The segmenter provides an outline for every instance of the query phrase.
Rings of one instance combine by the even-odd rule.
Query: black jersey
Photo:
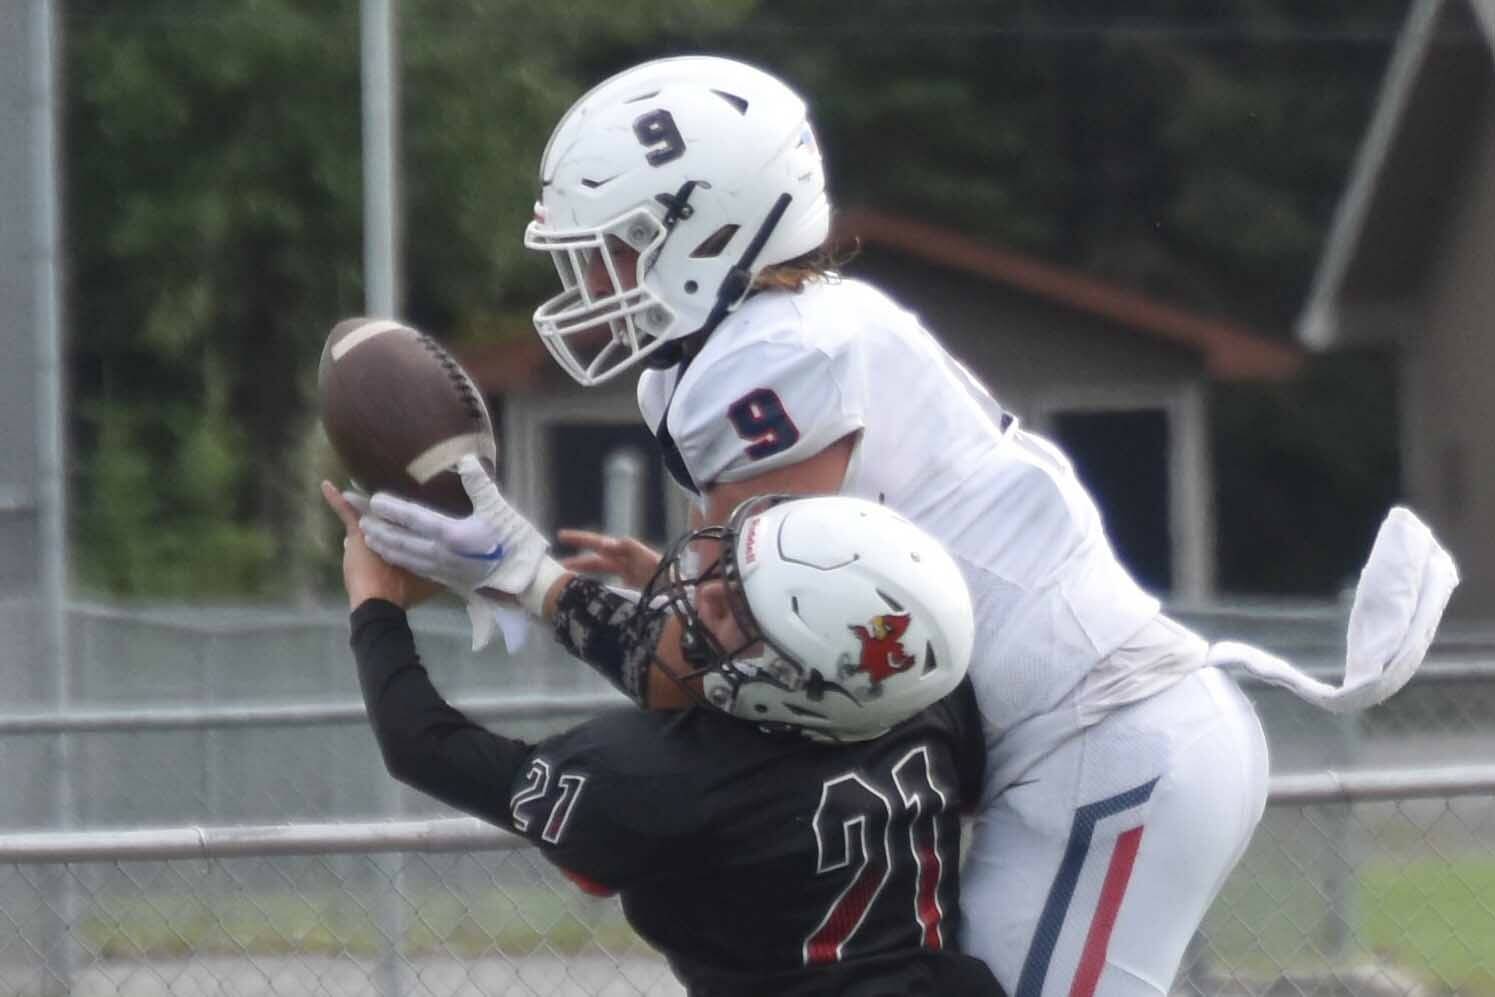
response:
[[[985,749],[970,685],[874,741],[835,745],[763,730],[707,708],[669,715],[622,708],[533,745],[504,738],[473,723],[440,699],[419,663],[403,613],[388,603],[370,602],[355,611],[353,640],[369,712],[392,774],[417,788],[528,838],[565,870],[619,893],[634,930],[666,956],[692,995],[831,994],[1000,994],[984,965],[956,954],[960,805],[977,800]]]

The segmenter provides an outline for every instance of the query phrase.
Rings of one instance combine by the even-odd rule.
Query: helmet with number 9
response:
[[[794,730],[820,740],[853,741],[876,737],[951,693],[966,675],[974,643],[973,607],[958,565],[939,542],[884,505],[846,496],[787,497],[769,496],[743,502],[726,526],[700,530],[674,545],[645,600],[663,599],[683,619],[687,660],[697,669],[683,679],[699,679],[701,697],[711,706],[750,722]],[[724,646],[719,628],[703,618],[702,595],[711,584],[724,588],[738,646]],[[690,575],[688,547],[703,540],[718,541],[721,555],[698,578]]]
[[[551,253],[563,288],[534,313],[536,329],[559,364],[582,385],[596,385],[631,367],[666,344],[715,324],[745,298],[753,277],[765,267],[807,254],[823,244],[830,227],[822,161],[800,97],[769,73],[730,59],[691,56],[650,61],[610,78],[580,98],[557,124],[542,158],[536,215],[524,234],[527,248]],[[606,290],[586,278],[595,266],[606,270]]]

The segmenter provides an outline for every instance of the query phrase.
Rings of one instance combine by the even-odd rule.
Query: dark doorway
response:
[[[1054,438],[1072,460],[1078,475],[1099,505],[1107,533],[1121,560],[1144,587],[1160,593],[1172,590],[1171,540],[1169,526],[1168,449],[1168,416],[1160,409],[1055,413],[1052,420]]]
[[[549,483],[553,506],[551,521],[555,526],[602,530],[605,520],[604,491],[605,470],[609,456],[625,450],[632,450],[643,458],[642,505],[643,539],[657,544],[666,539],[666,482],[656,443],[651,433],[641,425],[621,423],[568,423],[550,425],[547,434],[547,445],[550,456]]]

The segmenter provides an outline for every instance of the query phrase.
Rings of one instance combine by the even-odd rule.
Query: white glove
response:
[[[355,503],[364,513],[359,522],[369,548],[389,563],[440,583],[468,598],[476,632],[479,614],[471,604],[479,589],[491,589],[515,596],[525,611],[540,617],[546,592],[564,570],[548,553],[549,544],[539,531],[506,502],[476,456],[462,457],[457,469],[475,511],[464,519],[448,516],[419,504],[381,491],[365,503]],[[494,622],[491,602],[480,600],[486,609],[481,612],[490,638]]]
[[[498,604],[480,592],[475,591],[465,595],[466,608],[472,629],[472,650],[477,653],[487,647],[497,633],[502,632],[509,652],[516,653],[526,643],[528,618],[523,612]],[[356,491],[344,491],[342,495],[360,514],[360,528],[374,525],[370,522],[371,502],[369,495]],[[395,555],[386,555],[387,560]]]

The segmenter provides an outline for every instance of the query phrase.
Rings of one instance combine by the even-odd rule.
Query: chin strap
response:
[[[792,194],[785,192],[778,198],[737,263],[729,269],[718,288],[714,307],[701,327],[688,335],[663,345],[644,358],[643,364],[652,369],[665,370],[680,364],[685,358],[684,343],[687,339],[708,336],[750,289],[753,277],[752,266],[793,200]],[[696,186],[704,186],[704,182],[688,181],[673,195],[659,195],[657,199],[668,207],[663,223],[667,231],[666,240],[678,219],[689,218],[693,211],[686,202]]]
[[[742,298],[750,288],[753,275],[752,266],[793,200],[792,195],[787,192],[780,195],[738,261],[727,273],[717,291],[716,303],[702,328],[703,333],[711,331]]]
[[[642,362],[647,368],[657,370],[667,370],[680,364],[685,358],[683,339],[677,339],[664,344],[645,357]]]

